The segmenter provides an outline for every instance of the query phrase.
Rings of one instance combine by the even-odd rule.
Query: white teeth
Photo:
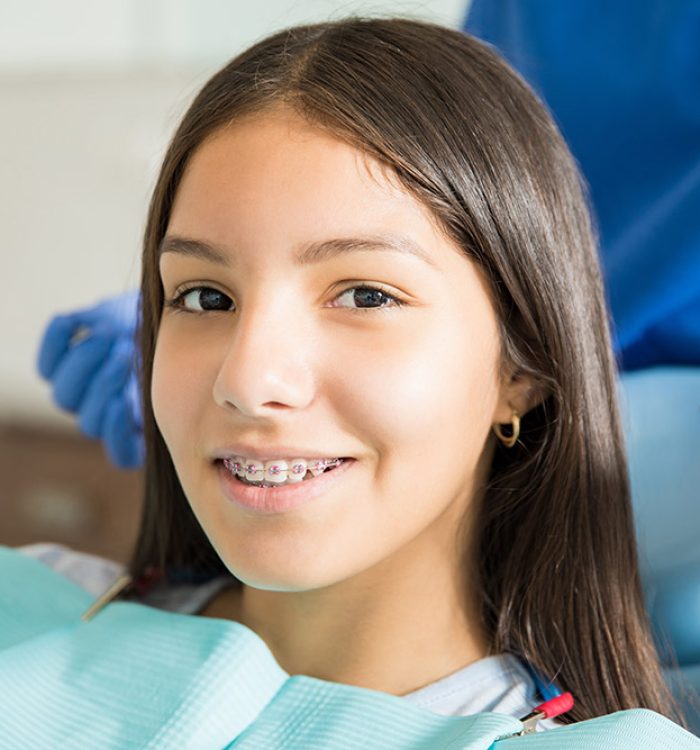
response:
[[[270,483],[279,484],[287,481],[288,475],[288,465],[286,461],[282,460],[268,461],[264,465],[263,480]]]
[[[241,456],[236,456],[229,459],[224,459],[225,464],[229,470],[240,478],[244,478],[251,482],[278,485],[296,483],[303,481],[309,471],[314,478],[324,472],[327,467],[337,463],[340,459],[320,459],[309,462],[305,459],[300,458],[287,461],[282,459],[278,459],[265,462],[253,459],[246,459]]]

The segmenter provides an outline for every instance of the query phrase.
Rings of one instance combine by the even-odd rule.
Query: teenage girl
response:
[[[161,608],[241,622],[260,635],[285,671],[391,693],[437,713],[457,715],[496,710],[520,717],[551,691],[571,691],[575,708],[540,729],[641,705],[685,723],[663,680],[641,592],[609,326],[592,223],[580,175],[552,119],[528,86],[490,47],[463,33],[414,19],[351,18],[283,30],[256,43],[217,73],[198,94],[173,137],[152,196],[144,242],[139,333],[146,455],[143,519],[128,571],[140,585],[124,594]],[[49,544],[23,548],[97,593],[119,572],[117,565]]]

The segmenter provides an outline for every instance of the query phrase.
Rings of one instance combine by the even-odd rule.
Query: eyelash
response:
[[[381,286],[366,284],[356,286],[347,288],[338,294],[336,299],[350,291],[361,289],[381,292],[383,295],[391,300],[392,304],[386,305],[381,307],[355,308],[338,308],[348,310],[354,313],[363,313],[373,311],[383,311],[389,309],[403,307],[406,303],[396,297]],[[205,310],[201,311],[189,310],[182,306],[182,301],[187,294],[193,291],[210,289],[216,291],[224,296],[228,296],[212,287],[201,285],[193,285],[177,291],[172,299],[164,301],[164,306],[172,309],[177,313],[188,313],[201,315],[206,313],[229,312],[225,310]]]

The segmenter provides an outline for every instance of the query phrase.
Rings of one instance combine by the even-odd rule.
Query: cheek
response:
[[[194,367],[191,360],[192,350],[169,335],[167,327],[163,327],[159,333],[154,354],[151,388],[151,396],[155,421],[171,453],[176,452],[180,442],[191,430],[197,419],[197,415],[201,410],[199,403],[202,390],[204,373],[200,368]]]
[[[495,369],[496,352],[493,338],[454,322],[433,320],[406,332],[400,331],[380,347],[373,347],[371,353],[343,359],[348,409],[376,440],[376,447],[386,453],[404,451],[408,448],[426,455],[437,449],[462,452],[472,443],[475,450],[480,450],[490,428],[490,418],[497,396]]]

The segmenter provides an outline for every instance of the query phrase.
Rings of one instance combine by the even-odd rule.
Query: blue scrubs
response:
[[[462,25],[466,31],[494,45],[547,102],[588,182],[600,231],[602,264],[614,323],[613,338],[621,369],[631,370],[658,365],[700,365],[700,0],[584,0],[473,0]]]

